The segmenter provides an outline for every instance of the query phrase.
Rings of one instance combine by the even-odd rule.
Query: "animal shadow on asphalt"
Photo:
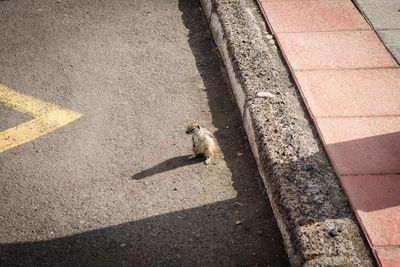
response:
[[[195,158],[188,160],[189,155],[185,155],[183,156],[178,156],[164,161],[150,168],[143,170],[143,171],[132,176],[131,179],[138,180],[143,179],[147,177],[153,176],[153,175],[169,171],[185,166],[200,163],[204,161],[204,156],[199,155]]]

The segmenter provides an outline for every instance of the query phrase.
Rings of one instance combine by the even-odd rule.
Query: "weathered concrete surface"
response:
[[[274,213],[283,236],[286,249],[293,266],[370,266],[374,264],[368,247],[337,178],[333,172],[324,150],[304,106],[301,98],[293,82],[271,35],[266,26],[256,3],[250,0],[201,0],[202,4],[214,36],[215,41],[223,58],[242,117],[249,140],[272,205]]]
[[[400,1],[396,0],[387,0],[383,1],[379,0],[352,0],[356,5],[360,11],[369,23],[375,30],[387,48],[397,61],[400,65]]]

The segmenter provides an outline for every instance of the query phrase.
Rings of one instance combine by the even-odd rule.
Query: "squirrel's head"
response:
[[[197,123],[193,123],[189,125],[188,125],[186,130],[186,134],[195,134],[199,132],[201,128],[200,125],[196,124]]]

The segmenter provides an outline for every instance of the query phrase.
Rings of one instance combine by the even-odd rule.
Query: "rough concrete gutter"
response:
[[[368,246],[338,180],[333,171],[317,134],[302,101],[301,97],[292,79],[272,36],[269,32],[256,2],[252,0],[201,0],[202,6],[210,25],[216,43],[223,59],[243,120],[245,128],[277,221],[284,239],[284,244],[292,266],[370,266],[375,265]]]

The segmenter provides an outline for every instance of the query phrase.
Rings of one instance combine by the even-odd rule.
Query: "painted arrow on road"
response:
[[[83,116],[83,114],[70,110],[62,108],[56,105],[19,93],[0,84],[0,102],[2,102],[6,105],[16,110],[30,115],[34,117],[34,119],[4,131],[0,133],[0,153],[17,146],[33,140],[69,123]]]

